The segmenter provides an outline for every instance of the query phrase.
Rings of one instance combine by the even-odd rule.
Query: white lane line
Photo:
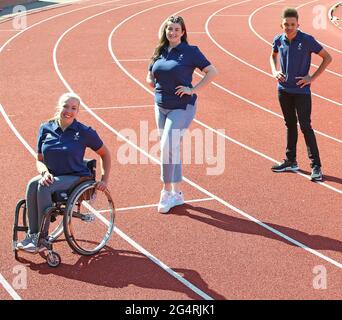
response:
[[[211,0],[209,1],[193,5],[187,8],[183,9],[177,12],[179,13],[183,11],[186,11],[188,9],[193,8],[204,5],[205,4],[214,3],[212,2],[216,2],[219,0]],[[158,37],[159,39],[162,33],[162,28],[165,23],[166,23],[167,19],[167,17],[161,24],[158,31]]]
[[[139,251],[142,253],[157,265],[160,267],[187,287],[191,290],[196,293],[204,299],[207,300],[214,300],[212,297],[205,293],[197,287],[174,271],[169,267],[158,259],[132,239],[129,237],[119,229],[116,227],[114,227],[114,231],[134,247]]]
[[[342,52],[342,51],[334,47],[330,46],[327,44],[323,42],[319,41],[317,42],[319,42],[324,46],[329,48],[341,54]],[[302,7],[307,6],[305,5],[312,3],[312,2],[316,2],[319,0],[314,0],[314,1],[307,3],[305,3],[295,8],[298,10]]]
[[[104,107],[93,107],[90,109],[95,110],[104,110],[121,109],[130,109],[143,108],[147,108],[154,107],[154,105],[132,105],[130,106],[122,106]],[[81,112],[86,112],[86,110],[81,110]]]
[[[206,300],[214,300],[213,298],[205,293],[197,287],[187,280],[181,276],[167,265],[157,258],[144,248],[135,241],[129,237],[117,227],[115,225],[113,229],[115,233],[116,233],[129,243],[153,262],[190,289]],[[83,202],[84,206],[91,212],[97,216],[105,225],[109,227],[110,225],[109,221],[98,211],[86,202]]]
[[[119,208],[115,210],[117,211],[126,211],[140,209],[151,208],[156,207],[159,205],[157,204],[152,204],[150,205],[144,205],[129,207],[123,208]],[[216,200],[210,197],[208,198],[194,199],[190,200],[186,200],[185,203],[193,203],[209,201],[214,200]]]
[[[222,46],[214,39],[209,30],[209,24],[213,17],[221,11],[231,6],[232,5],[229,5],[218,10],[211,15],[206,22],[205,26],[206,32],[208,36],[214,44],[224,52],[235,59],[251,68],[264,74],[272,78],[273,78],[273,75],[251,64],[235,55],[231,52],[226,49]],[[342,103],[333,100],[322,96],[312,92],[312,95],[320,98],[333,104],[340,106],[342,106]]]
[[[195,122],[217,134],[249,151],[254,153],[266,159],[275,163],[280,164],[280,162],[255,149],[244,144],[226,135],[222,134],[222,132],[218,131],[198,120],[194,118],[194,122]],[[153,96],[153,91],[152,91],[141,83],[125,69],[122,65],[117,62],[118,66],[135,82]],[[342,194],[342,190],[334,187],[324,182],[315,182],[337,193]],[[246,0],[237,3],[231,4],[225,7],[226,8],[232,7],[249,1],[251,0]],[[311,180],[310,176],[299,172],[295,173],[309,180]],[[217,84],[213,80],[212,84],[220,88],[225,91],[223,87]],[[186,8],[174,13],[174,15],[178,14],[183,11],[190,9]],[[110,46],[111,54],[114,60],[117,60],[113,52]],[[341,143],[342,141],[338,139],[334,138],[332,139]],[[195,73],[201,77],[204,77],[197,72]],[[161,29],[163,24],[159,27],[159,34]],[[325,136],[332,138],[326,134],[321,134]],[[194,5],[189,8],[195,7]],[[314,130],[318,133],[321,133]]]
[[[215,17],[247,17],[250,15],[240,14],[241,15],[235,14],[235,15],[233,14],[217,14],[219,15],[215,15]]]
[[[40,21],[22,30],[18,33],[13,36],[4,43],[0,48],[0,54],[6,46],[19,36],[25,32],[41,24],[59,17],[75,12],[87,9],[88,8],[99,6],[101,4],[96,4],[72,10],[55,15],[48,18]],[[13,132],[19,140],[26,148],[30,152],[33,157],[36,157],[36,153],[23,138],[10,120],[3,107],[0,102],[0,111],[5,120]],[[15,299],[18,299],[19,295],[16,294],[14,290],[7,286],[8,282],[1,281],[1,283],[9,294]],[[121,0],[110,0],[103,3],[115,3]],[[146,0],[142,2],[147,2]]]
[[[255,29],[252,23],[252,20],[255,15],[260,11],[265,8],[273,5],[283,0],[278,0],[280,1],[273,2],[265,5],[258,8],[250,14],[248,21],[248,24],[250,29],[259,39],[263,41],[270,46],[272,46],[272,43],[268,41],[259,34]],[[342,74],[338,73],[328,69],[326,69],[326,71],[339,77],[342,77]],[[303,4],[302,5],[297,7],[296,9],[300,9],[299,8],[317,1],[318,0],[314,0]],[[318,65],[311,63],[311,65],[317,68],[319,67]]]
[[[13,125],[10,121],[8,117],[6,119],[5,114],[7,113],[5,113],[3,108],[1,104],[0,105],[0,110],[4,117],[7,122],[11,123],[10,127],[12,128],[12,131],[14,127]],[[20,134],[19,136],[17,136],[22,143],[24,141],[26,140],[22,139],[21,135]],[[16,135],[19,133],[14,131],[13,131]],[[4,46],[0,49],[0,53],[1,51],[4,47]],[[31,154],[32,152],[34,153],[32,149],[31,150]],[[47,19],[45,20],[50,20],[51,18]],[[93,113],[90,111],[89,109],[89,113]],[[75,11],[79,11],[77,10],[72,10]],[[24,144],[25,146],[28,144]],[[41,21],[39,24],[42,23]],[[61,15],[63,15],[62,13]]]
[[[124,211],[128,211],[133,210],[151,208],[156,207],[159,205],[157,204],[152,204],[150,205],[144,205],[128,207],[120,208],[115,209],[116,212]],[[202,199],[198,199],[186,200],[185,203],[193,203],[210,201],[216,199],[210,198],[200,198]],[[109,212],[109,210],[99,210],[98,212],[100,213]]]
[[[144,59],[120,59],[121,62],[143,62],[151,60],[146,58]]]
[[[3,107],[0,102],[0,111],[10,128],[16,136],[25,147],[31,154],[34,157],[36,157],[36,153],[30,146],[22,136],[13,124],[9,118]]]
[[[181,276],[171,268],[157,258],[144,248],[131,238],[129,237],[117,227],[115,225],[113,231],[116,233],[129,243],[135,248],[142,253],[149,259],[161,268],[179,281],[184,285],[206,300],[214,300],[212,297],[205,293],[200,289],[187,280]],[[98,211],[94,208],[91,207],[88,203],[84,203],[85,207],[98,217],[105,225],[110,226],[109,221]]]
[[[54,5],[51,5],[40,8],[30,9],[26,11],[24,12],[26,13],[21,12],[13,13],[0,17],[0,24],[1,24],[14,19],[15,18],[19,18],[22,16],[24,16],[51,10],[63,7],[72,5],[73,4],[69,2],[66,2],[62,3],[58,3]],[[119,0],[114,0],[117,1],[121,1]],[[81,1],[83,0],[78,0]],[[79,1],[74,1],[77,2]]]
[[[222,134],[222,132],[218,131],[196,119],[193,121],[206,128],[232,142],[274,163],[280,164],[280,162],[270,157],[265,154],[254,149],[226,135]],[[131,79],[135,82],[142,88],[150,94],[153,95],[154,93],[149,88],[144,85],[124,68],[115,55],[111,46],[112,38],[115,32],[120,25],[114,28],[108,40],[108,47],[112,56],[114,60],[123,72]],[[324,182],[315,182],[337,193],[342,194],[342,190],[336,188]],[[295,173],[299,175],[309,180],[310,180],[310,176],[299,172]],[[246,0],[244,1],[229,5],[228,7],[232,7],[245,2],[249,2],[251,0]],[[132,18],[132,16],[120,23],[121,25]],[[224,90],[225,89],[218,85],[214,82],[211,83]],[[183,11],[187,10],[188,8],[182,10],[173,14],[178,14]],[[159,33],[160,33],[161,28],[160,26]],[[194,5],[190,8],[195,7]]]
[[[1,284],[4,288],[10,295],[14,300],[22,300],[22,299],[19,295],[7,281],[0,272],[0,282]]]
[[[292,238],[273,228],[255,218],[241,210],[235,207],[229,203],[213,194],[207,190],[201,187],[187,178],[183,177],[184,181],[188,183],[208,196],[216,200],[225,206],[240,214],[253,221],[259,225],[265,228],[290,242],[336,266],[339,268],[342,268],[342,264],[326,256],[315,250],[314,250]],[[82,106],[96,119],[112,132],[137,150],[139,151],[154,162],[160,164],[160,161],[152,156],[147,152],[135,144],[124,136],[111,126],[95,113],[82,101]],[[111,53],[115,61],[117,60],[112,50],[111,40],[115,31],[123,24],[127,21],[140,14],[154,9],[158,6],[143,10],[129,17],[124,20],[113,29],[108,39],[108,46]],[[70,85],[66,81],[62,75],[59,69],[57,61],[55,60],[57,47],[55,47],[54,54],[54,64],[58,75],[65,86],[69,91],[73,91]],[[141,86],[147,91],[150,91],[144,86],[136,79],[131,75],[118,63],[118,66],[132,79]]]
[[[312,249],[305,245],[275,229],[262,222],[234,206],[193,182],[184,176],[184,181],[201,191],[209,197],[213,198],[225,206],[242,215],[281,237],[320,258],[342,269],[342,264],[324,255],[317,251]],[[160,165],[160,161],[152,156],[147,152],[132,142],[111,126],[95,113],[82,101],[82,106],[98,121],[109,130],[117,136],[143,154],[154,162]],[[138,80],[128,73],[117,60],[112,50],[111,40],[115,31],[126,22],[136,16],[162,6],[160,5],[143,10],[125,19],[113,29],[108,39],[108,47],[114,60],[117,61],[118,65],[130,78],[147,91],[150,92],[149,89],[141,84]],[[67,30],[58,40],[54,49],[53,58],[56,71],[62,82],[69,91],[73,92],[71,87],[64,78],[59,69],[57,60],[56,59],[56,51],[61,40],[69,30]],[[80,25],[82,21],[81,22],[76,25]],[[69,28],[73,29],[74,27]]]
[[[265,154],[254,149],[228,136],[223,134],[223,133],[212,128],[206,125],[198,120],[195,121],[200,124],[209,130],[216,133],[216,134],[221,136],[230,141],[254,153],[262,157],[275,163],[280,164],[280,162],[270,157]],[[334,187],[330,185],[323,182],[315,182],[329,189],[342,195],[342,190]],[[295,173],[311,181],[311,177],[299,171],[295,172]]]
[[[303,7],[312,3],[314,3],[318,1],[319,0],[313,0],[308,2],[307,2],[299,5],[295,7],[297,10],[298,10]]]
[[[281,115],[258,104],[234,92],[213,81],[211,83],[218,88],[239,99],[255,107],[271,114],[275,116],[284,120],[284,117]],[[342,140],[329,135],[324,133],[324,132],[314,129],[314,132],[327,138],[335,141],[342,144]],[[203,75],[197,72],[196,73],[199,77],[203,77]],[[298,128],[299,127],[299,123],[297,123]]]
[[[163,263],[157,259],[146,250],[140,246],[132,239],[131,239],[120,230],[116,228],[116,232],[123,238],[128,242],[139,250],[144,254],[152,261],[161,267],[179,281],[185,285],[190,289],[199,295],[203,298],[209,300],[214,300],[211,297],[202,291],[185,279],[168,267]],[[13,132],[17,137],[23,144],[32,155],[35,156],[35,152],[34,151],[20,134],[8,117],[4,109],[0,103],[0,111],[6,121]],[[58,40],[54,49],[53,57],[56,70],[61,79],[63,83],[65,82],[64,78],[60,74],[56,60],[56,50],[59,43],[65,34],[71,30],[79,24],[77,24],[62,35]],[[120,8],[151,1],[151,0],[134,3],[131,4],[105,11],[102,14],[119,9]],[[88,112],[92,115],[92,111],[86,106],[82,104],[84,107],[88,108]],[[171,3],[175,3],[185,1],[183,0],[178,0]],[[97,14],[91,17],[97,17],[100,14]],[[160,6],[171,4],[167,3]],[[85,19],[83,22],[87,21],[89,19]],[[36,24],[37,25],[43,22],[41,22]],[[55,17],[60,16],[59,14]],[[50,18],[45,20],[50,20]]]
[[[212,80],[211,84],[224,91],[238,98],[250,104],[251,105],[276,116],[284,120],[284,117],[281,115],[268,109],[257,104],[239,95],[220,85],[213,81]],[[339,139],[314,129],[314,132],[327,138],[333,140],[337,142],[342,143],[342,140]],[[231,4],[223,8],[225,9],[236,6],[244,3],[252,1],[250,0],[245,0],[240,2]],[[198,72],[195,72],[198,76],[203,78],[203,75]],[[177,12],[177,14],[183,11],[187,10],[188,9],[184,9]],[[159,29],[159,33],[161,32],[162,24]],[[299,123],[297,123],[297,126],[299,126]],[[276,163],[280,163],[277,160]]]
[[[273,115],[284,120],[284,118],[281,114],[277,113],[250,100],[236,93],[217,83],[213,81],[210,83],[215,86],[221,90],[255,107]],[[336,142],[341,143],[342,143],[342,140],[335,137],[329,135],[321,131],[314,129],[313,129],[316,134],[321,135]],[[203,75],[196,71],[195,72],[196,75],[203,78]],[[119,62],[122,62],[124,60],[118,59]],[[135,61],[135,59],[130,59],[130,61]],[[144,60],[148,61],[151,59],[146,59]],[[299,123],[297,123],[298,128],[299,127]],[[95,108],[90,108],[93,109]]]
[[[178,274],[152,255],[146,250],[139,245],[132,239],[130,238],[121,231],[116,228],[118,234],[145,255],[152,261],[162,268],[176,279],[203,298],[207,300],[212,300],[212,298]],[[69,91],[73,91],[69,85],[64,78],[59,69],[57,59],[57,50],[60,43],[64,36],[82,23],[99,16],[118,9],[124,7],[129,6],[127,5],[121,7],[108,10],[102,12],[91,16],[87,18],[82,20],[68,29],[60,36],[55,45],[53,52],[53,61],[56,72],[59,77],[63,83]],[[83,102],[80,104],[92,115],[100,122],[103,124],[118,136],[123,138],[124,141],[129,141],[122,135],[113,128],[106,123],[98,116]],[[160,7],[184,1],[185,0],[179,0],[168,3],[164,3],[155,7]]]
[[[283,3],[277,3],[273,5],[277,6],[290,7],[295,7],[299,4],[297,3],[293,4]]]
[[[59,17],[75,12],[87,9],[93,7],[100,6],[102,3],[97,3],[99,4],[95,4],[79,8],[75,9],[65,12],[58,14],[42,20],[22,30],[18,33],[13,36],[4,43],[0,48],[0,53],[2,52],[4,48],[16,38],[25,32],[41,24]],[[105,3],[114,3],[122,0],[109,0],[111,1],[102,2]],[[69,3],[68,6],[70,5]]]

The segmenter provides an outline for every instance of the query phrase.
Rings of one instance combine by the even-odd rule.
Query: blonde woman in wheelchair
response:
[[[29,228],[25,238],[21,242],[17,243],[17,249],[23,250],[34,253],[39,250],[38,246],[39,234],[45,210],[53,205],[52,194],[59,190],[66,190],[79,183],[83,177],[90,177],[91,173],[84,161],[85,148],[89,147],[101,157],[101,180],[96,184],[96,188],[101,191],[106,190],[110,173],[111,163],[110,152],[96,132],[90,127],[78,122],[76,118],[79,112],[80,104],[80,99],[75,93],[64,93],[59,99],[56,113],[53,119],[41,124],[38,135],[37,142],[37,160],[36,164],[39,175],[31,179],[27,185],[26,194],[26,201],[28,224]]]

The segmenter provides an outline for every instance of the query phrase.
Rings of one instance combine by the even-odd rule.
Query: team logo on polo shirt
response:
[[[297,48],[298,50],[302,50],[302,43],[299,43]]]
[[[183,58],[184,57],[183,54],[180,54],[178,58],[178,59],[180,62]]]
[[[76,132],[74,136],[74,140],[78,141],[80,137],[79,134],[79,132]]]

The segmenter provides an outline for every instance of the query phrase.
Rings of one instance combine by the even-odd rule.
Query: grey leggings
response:
[[[80,176],[60,176],[54,177],[54,182],[48,186],[43,186],[37,182],[41,179],[41,175],[35,177],[30,180],[27,186],[26,193],[27,209],[28,213],[29,233],[31,234],[39,232],[44,212],[44,210],[52,205],[52,193],[59,190],[65,190],[69,189],[72,185],[80,180]]]
[[[188,104],[185,110],[183,109],[173,109],[175,110],[166,109],[155,106],[155,115],[158,128],[160,130],[161,140],[161,180],[165,183],[176,183],[182,181],[182,167],[180,150],[182,137],[194,118],[196,113],[196,105],[192,105]]]

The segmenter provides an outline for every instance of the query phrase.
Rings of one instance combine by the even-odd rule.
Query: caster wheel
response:
[[[46,258],[47,260],[47,264],[51,267],[57,267],[61,262],[61,258],[59,254],[53,251],[52,251],[48,253]]]

